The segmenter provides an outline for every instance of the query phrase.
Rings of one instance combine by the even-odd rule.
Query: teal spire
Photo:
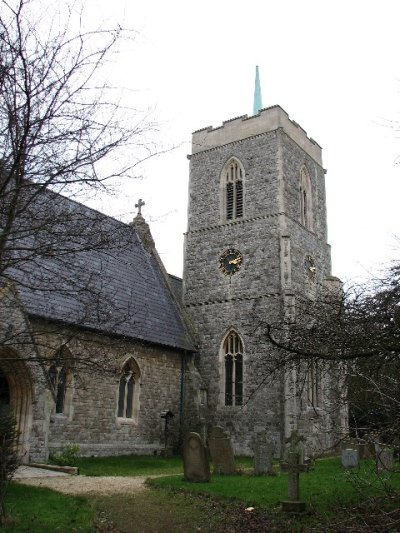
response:
[[[254,98],[253,111],[253,115],[256,115],[262,108],[262,101],[261,88],[259,74],[259,68],[260,67],[256,66],[256,74],[255,81]]]

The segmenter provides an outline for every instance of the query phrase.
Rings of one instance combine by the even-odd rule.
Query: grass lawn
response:
[[[103,457],[77,458],[74,464],[80,468],[80,474],[90,476],[139,476],[162,475],[171,475],[183,473],[183,462],[181,457],[164,458],[159,456],[120,456],[118,457]],[[243,469],[250,468],[254,461],[248,457],[238,457],[236,459],[237,469]]]
[[[350,506],[357,507],[369,498],[384,498],[389,510],[400,506],[400,473],[386,473],[378,477],[375,473],[374,462],[370,460],[361,461],[360,470],[344,471],[339,458],[319,459],[314,468],[311,472],[300,474],[300,495],[302,500],[307,502],[309,513],[313,515],[317,521],[324,521],[331,520],[339,515],[343,509]],[[263,511],[276,512],[279,508],[281,500],[287,500],[288,474],[277,471],[277,475],[273,477],[242,475],[227,476],[213,475],[210,483],[194,483],[186,482],[180,476],[159,478],[148,481],[151,486],[194,494],[205,494],[231,501],[240,501],[244,507],[253,507]],[[389,493],[393,493],[393,499],[387,498]],[[309,514],[304,521],[309,522]]]
[[[67,496],[45,488],[33,487],[14,483],[10,485],[6,501],[8,516],[5,526],[0,529],[1,532],[27,532],[32,533],[55,532],[94,532],[93,526],[96,515],[94,510],[89,506],[86,498],[75,496]]]
[[[345,531],[376,531],[373,523],[364,529],[351,528],[354,523],[358,526],[364,522],[366,513],[400,508],[400,474],[386,474],[377,479],[372,461],[362,461],[358,471],[343,471],[339,458],[320,459],[311,472],[300,474],[301,498],[308,503],[308,513],[300,517],[287,516],[279,512],[279,503],[287,496],[287,474],[278,472],[274,477],[255,477],[247,473],[253,462],[248,458],[238,458],[237,465],[243,474],[231,476],[213,476],[210,483],[187,483],[182,478],[182,460],[178,458],[167,459],[150,456],[145,457],[92,458],[79,460],[82,473],[88,475],[142,475],[163,474],[168,476],[149,480],[150,489],[137,493],[102,496],[69,496],[46,489],[15,484],[11,485],[7,502],[10,517],[8,522],[1,532],[38,532],[163,533],[183,533],[197,531],[205,533],[274,532],[285,533],[299,531],[328,531],[327,524],[347,520]],[[328,530],[343,533],[342,523]],[[368,498],[385,496],[375,505]],[[244,511],[249,506],[256,508],[252,513]],[[383,491],[384,485],[391,488],[393,493]],[[383,531],[400,531],[390,526]],[[400,512],[394,517],[400,520]]]

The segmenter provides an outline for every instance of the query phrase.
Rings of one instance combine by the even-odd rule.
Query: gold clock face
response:
[[[316,275],[316,268],[315,263],[311,255],[306,255],[304,261],[304,268],[307,275],[311,280],[314,280]]]
[[[219,267],[222,273],[230,276],[239,271],[243,262],[243,257],[240,251],[232,248],[227,250],[220,256],[219,263]]]

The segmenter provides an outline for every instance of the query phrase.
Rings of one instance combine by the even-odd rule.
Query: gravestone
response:
[[[183,450],[184,472],[184,479],[193,482],[209,482],[211,478],[210,469],[207,452],[199,434],[194,432],[189,433],[184,442]]]
[[[208,440],[209,449],[214,467],[214,472],[220,474],[226,474],[230,475],[235,473],[235,469],[234,456],[231,441],[229,435],[219,426],[215,426],[211,430]]]
[[[302,440],[304,440],[304,437],[300,436],[297,431],[292,431],[291,436],[285,440],[286,443],[290,443],[285,455],[287,461],[281,464],[281,469],[288,472],[288,500],[281,502],[283,512],[300,513],[306,511],[306,502],[300,501],[299,484],[299,476],[300,472],[308,471],[308,465],[304,465],[300,461],[301,454],[299,445]]]
[[[267,440],[267,431],[258,432],[255,438],[254,453],[254,475],[273,475],[273,469],[272,465],[274,452],[275,448],[275,444]]]
[[[359,464],[359,453],[357,449],[351,449],[350,448],[342,450],[341,460],[342,462],[342,466],[345,468],[358,468]]]
[[[387,471],[393,471],[394,467],[394,453],[392,448],[385,447],[383,448],[377,447],[376,452],[376,463],[378,472]]]

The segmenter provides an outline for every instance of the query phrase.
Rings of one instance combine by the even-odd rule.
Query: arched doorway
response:
[[[4,349],[0,351],[0,406],[6,408],[15,417],[19,434],[18,450],[24,463],[29,461],[29,437],[32,419],[32,386],[29,372],[26,365],[17,352],[10,349]]]

